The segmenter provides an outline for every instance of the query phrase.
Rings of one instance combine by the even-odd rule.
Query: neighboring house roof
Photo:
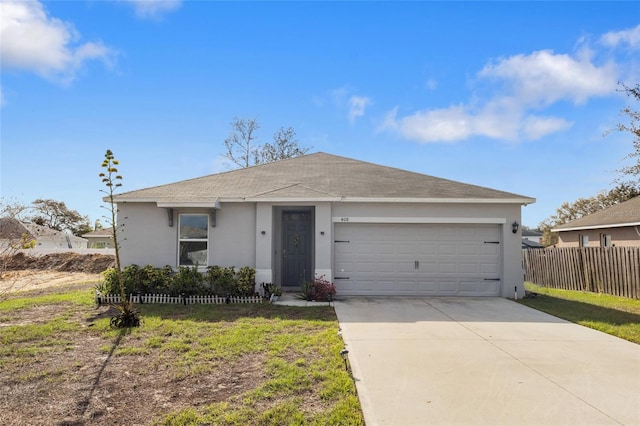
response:
[[[55,230],[46,226],[40,225],[34,223],[26,222],[22,222],[24,228],[28,230],[29,234],[35,238],[40,237],[52,237],[56,236],[60,234],[64,234],[63,232]]]
[[[555,232],[559,232],[588,229],[609,228],[632,226],[636,226],[640,225],[640,196],[634,198],[599,211],[551,229]]]
[[[70,234],[52,229],[46,226],[36,224],[28,222],[22,222],[17,219],[11,218],[0,218],[0,239],[9,240],[21,239],[23,234],[27,234],[27,240],[35,239],[40,246],[44,241],[47,244],[53,244],[61,246],[70,246],[74,243],[86,242],[86,239]]]
[[[534,241],[528,240],[523,238],[522,241],[522,248],[544,248],[544,246]]]
[[[23,234],[27,234],[30,239],[34,238],[27,229],[22,222],[17,219],[13,218],[4,217],[0,219],[0,239],[13,240],[22,238]]]
[[[112,229],[114,228],[108,227],[110,228],[105,228],[89,232],[82,235],[85,238],[99,238],[112,237],[113,230]]]
[[[323,201],[386,201],[475,202],[514,203],[526,204],[536,202],[533,198],[488,188],[458,182],[323,153],[316,153],[280,161],[144,189],[127,192],[115,196],[115,202],[156,202],[159,207],[187,206],[196,207],[217,207],[219,202],[248,201],[275,201],[290,199],[299,199]]]
[[[543,235],[543,233],[527,229],[522,229],[522,236],[525,237],[539,237]]]

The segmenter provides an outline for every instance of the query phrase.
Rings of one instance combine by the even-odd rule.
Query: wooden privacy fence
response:
[[[232,296],[226,297],[202,295],[198,296],[173,296],[166,294],[130,294],[129,299],[132,303],[149,304],[231,304],[261,303],[265,300],[260,296],[240,297]],[[120,295],[109,294],[105,295],[98,292],[96,294],[96,301],[97,305],[104,304],[120,303],[121,299]]]
[[[523,249],[523,265],[525,280],[543,286],[561,289],[604,293],[624,297],[640,299],[640,247],[575,247],[569,248]]]

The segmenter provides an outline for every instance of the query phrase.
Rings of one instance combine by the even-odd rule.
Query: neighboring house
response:
[[[92,231],[83,235],[83,238],[87,239],[87,248],[93,249],[110,248],[114,248],[113,238],[112,234],[114,229],[111,227]]]
[[[618,246],[640,246],[640,197],[636,197],[627,201],[615,205],[554,228],[552,232],[557,232],[559,237],[556,247],[595,247]]]
[[[533,249],[544,248],[544,246],[537,242],[529,240],[525,238],[522,238],[522,248],[525,249]]]
[[[541,237],[542,239],[543,234],[539,232],[527,229],[523,229],[522,232],[522,238],[531,242],[540,243]]]
[[[521,218],[521,206],[535,202],[533,198],[322,153],[317,153],[276,162],[124,193],[114,196],[119,208],[118,225],[124,225],[120,252],[123,264],[187,266],[254,266],[258,288],[261,283],[272,282],[292,289],[315,276],[323,276],[336,283],[338,295],[513,296],[515,285],[522,296],[521,237],[518,228]]]
[[[48,227],[27,222],[23,222],[12,218],[2,218],[0,225],[0,237],[3,247],[10,243],[14,244],[20,241],[24,234],[27,241],[36,240],[36,249],[78,249],[85,248],[87,243],[86,239],[63,232],[52,229]]]
[[[522,229],[522,249],[531,249],[543,248],[545,247],[539,243],[541,239],[543,234],[539,232],[527,229]]]

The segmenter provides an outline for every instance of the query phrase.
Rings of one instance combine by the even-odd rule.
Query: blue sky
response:
[[[229,170],[222,157],[232,118],[257,118],[261,126],[257,136],[266,143],[280,127],[294,127],[301,144],[325,152],[535,197],[539,202],[523,208],[523,224],[535,227],[561,204],[611,187],[624,156],[632,150],[630,134],[602,134],[624,119],[618,111],[630,101],[617,91],[619,82],[640,83],[640,2],[245,2],[117,0],[1,2],[1,71],[0,80],[1,196],[27,203],[39,197],[60,200],[94,220],[102,217],[99,168],[107,147],[120,159],[125,191]]]

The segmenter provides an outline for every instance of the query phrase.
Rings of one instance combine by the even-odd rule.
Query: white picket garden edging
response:
[[[142,295],[134,294],[130,294],[129,299],[132,303],[143,304],[183,304],[187,305],[192,304],[236,304],[261,303],[265,300],[259,296],[235,296],[223,297],[211,295],[183,296],[173,296],[166,294],[146,294]],[[121,302],[120,295],[109,294],[103,295],[98,292],[96,294],[96,302],[98,305],[105,304],[116,304]]]

